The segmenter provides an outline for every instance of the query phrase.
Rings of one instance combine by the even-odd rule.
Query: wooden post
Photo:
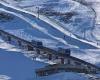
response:
[[[69,58],[67,63],[70,64],[70,60]]]
[[[61,64],[64,64],[64,58],[61,58]]]
[[[11,41],[11,37],[9,36],[7,36],[7,41],[11,42],[9,41]]]
[[[58,59],[58,56],[55,56],[56,59]]]
[[[52,54],[48,54],[49,60],[52,60]]]
[[[36,49],[37,54],[40,54],[40,50],[38,49]]]
[[[28,49],[28,51],[32,51],[33,49],[33,47],[29,45],[27,45]]]
[[[18,41],[18,46],[22,47],[20,46],[22,46],[21,41],[18,40],[17,43]]]

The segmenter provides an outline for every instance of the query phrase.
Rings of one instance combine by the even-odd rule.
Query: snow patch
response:
[[[4,75],[0,75],[0,80],[10,80],[11,78],[11,77]]]

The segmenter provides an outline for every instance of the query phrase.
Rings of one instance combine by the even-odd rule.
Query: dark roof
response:
[[[92,64],[83,60],[80,59],[72,56],[69,57],[72,58],[72,59],[83,63],[94,67],[100,70],[100,67]]]
[[[66,71],[66,70],[71,70],[71,71],[74,71],[74,70],[79,71],[80,70],[80,72],[84,72],[84,70],[87,70],[88,71],[90,69],[91,71],[97,71],[93,69],[91,70],[90,68],[87,70],[87,68],[83,66],[80,65],[79,66],[75,66],[71,64],[68,65],[68,64],[54,64],[54,65],[48,65],[48,66],[46,66],[44,68],[40,68],[35,70],[36,71],[36,73],[39,73],[39,72],[46,72],[46,71],[65,70]],[[82,71],[81,71],[82,70]]]

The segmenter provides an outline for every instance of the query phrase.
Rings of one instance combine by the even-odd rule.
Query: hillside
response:
[[[38,12],[39,9],[39,14],[41,14],[45,15],[50,18],[54,21],[54,20],[58,23],[60,23],[65,30],[69,31],[73,34],[77,36],[79,38],[85,39],[91,41],[95,42],[99,39],[95,38],[96,35],[93,35],[93,33],[96,27],[95,24],[96,23],[100,23],[98,21],[99,13],[98,9],[97,10],[96,6],[98,7],[99,3],[95,3],[91,2],[94,0],[90,1],[93,5],[91,6],[86,6],[77,2],[74,0],[69,1],[69,0],[68,1],[64,0],[54,0],[56,1],[48,0],[39,1],[35,0],[34,1],[32,0],[29,1],[25,0],[26,1],[22,0],[23,1],[13,2],[9,3],[13,6],[24,9],[25,10],[31,11],[34,12]],[[57,13],[61,12],[62,13],[67,15],[57,15],[53,14],[52,16],[52,11],[55,12],[59,12]],[[71,13],[73,14],[69,17],[68,18],[67,13]],[[95,13],[94,11],[93,9],[95,9]],[[17,4],[15,5],[12,4]],[[85,18],[85,22],[84,20]],[[96,19],[96,22],[95,21]]]
[[[90,1],[92,0],[89,0],[86,2],[92,5],[85,5],[81,4],[78,0],[0,0],[0,30],[3,30],[17,37],[30,42],[33,40],[37,41],[41,41],[43,44],[43,46],[56,51],[60,48],[69,49],[71,50],[71,56],[75,57],[82,60],[86,62],[97,66],[100,67],[100,28],[99,21],[100,23],[99,16],[99,10],[98,12],[99,1],[97,5],[96,6],[96,2],[94,3]],[[39,55],[37,56],[35,52],[27,51],[22,49],[18,46],[14,44],[17,41],[8,42],[8,43],[4,41],[1,37],[2,36],[0,33],[0,80],[98,80],[100,79],[100,74],[98,70],[98,74],[88,74],[72,72],[66,72],[62,71],[58,73],[46,76],[42,77],[38,76],[35,72],[36,69],[43,68],[48,65],[53,63],[53,60],[46,60],[45,55],[44,58]],[[45,51],[41,54],[49,53]],[[85,67],[89,66],[81,64]],[[56,52],[53,52],[53,54],[56,54]],[[61,55],[59,59],[62,59]],[[54,58],[57,56],[53,56]],[[95,79],[98,77],[99,79]],[[49,56],[48,54],[47,57]],[[35,55],[35,60],[34,58]]]
[[[22,11],[22,12],[19,12],[18,10],[15,9],[7,8],[7,7],[4,7],[6,9],[6,8],[9,9],[8,11],[10,10],[10,11],[16,12],[17,11],[18,13],[17,15],[18,16],[24,19],[24,20],[26,20],[28,23],[35,27],[40,31],[49,36],[49,37],[52,37],[53,39],[59,40],[61,42],[64,43],[66,45],[67,43],[71,45],[78,46],[79,48],[89,48],[89,46],[86,44],[93,45],[91,46],[92,49],[92,46],[100,47],[96,43],[93,43],[93,42],[88,42],[89,41],[83,40],[83,39],[80,39],[75,36],[71,34],[71,36],[70,36],[70,33],[68,31],[63,31],[64,29],[61,26],[57,28],[57,24],[52,23],[51,21],[48,20],[47,18],[41,16],[41,18],[40,21],[39,20],[37,21],[37,18],[36,17],[33,17],[33,15],[32,14],[28,14],[26,15],[27,12],[24,11],[24,13],[22,13],[23,12],[21,9],[20,11]],[[70,38],[73,38],[71,40],[73,40],[71,42],[69,41],[70,40]],[[32,20],[35,20],[35,22],[36,24],[34,24],[34,22]],[[79,42],[79,44],[76,44],[77,42]],[[3,7],[2,4],[1,7]],[[18,14],[21,14],[21,15],[18,15]],[[34,14],[34,16],[37,16]],[[45,21],[44,21],[44,18],[45,18]],[[52,33],[49,32],[52,31]],[[25,16],[24,18],[23,15]],[[25,17],[27,16],[28,18]],[[45,25],[43,23],[45,23]],[[43,27],[41,28],[41,26]],[[59,32],[59,30],[61,31]],[[58,34],[58,32],[60,33]],[[67,42],[65,40],[67,40]],[[47,21],[47,22],[44,22]],[[22,14],[24,14],[22,15]],[[40,22],[38,23],[38,22]],[[49,29],[51,29],[49,30]],[[44,31],[45,30],[45,32]],[[46,31],[46,30],[48,30]],[[57,30],[55,31],[55,30]],[[61,34],[59,35],[59,34]],[[64,37],[65,36],[65,38]],[[66,39],[64,40],[64,39]],[[74,42],[72,43],[72,42]],[[80,44],[82,44],[80,45]],[[30,18],[31,17],[31,18]],[[30,18],[30,19],[29,18]],[[41,19],[42,19],[42,20]],[[49,22],[48,22],[49,21]],[[61,29],[60,28],[61,28]],[[57,34],[56,33],[57,33]],[[85,44],[85,45],[84,45]]]

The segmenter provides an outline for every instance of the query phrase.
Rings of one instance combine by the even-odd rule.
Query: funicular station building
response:
[[[40,58],[47,59],[50,61],[53,61],[55,64],[50,65],[46,66],[43,68],[38,69],[36,70],[36,74],[39,76],[46,76],[52,74],[58,73],[63,71],[64,72],[75,72],[89,74],[95,74],[99,73],[100,69],[100,67],[97,66],[82,60],[75,57],[71,56],[71,50],[69,49],[65,49],[59,48],[58,50],[54,50],[43,46],[43,43],[39,41],[33,41],[35,40],[29,41],[25,40],[9,33],[3,30],[0,30],[0,37],[7,42],[27,51],[33,51],[32,55],[33,54],[38,55],[35,57],[38,57],[39,55]]]

